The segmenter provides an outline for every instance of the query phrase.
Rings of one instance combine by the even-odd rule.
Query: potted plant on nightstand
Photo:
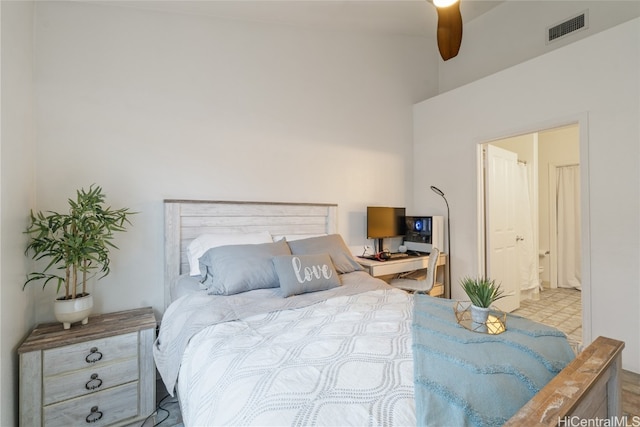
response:
[[[30,223],[26,231],[30,238],[25,254],[31,256],[33,260],[50,259],[42,271],[29,273],[22,289],[31,282],[44,280],[43,288],[50,282],[57,282],[57,293],[64,287],[64,295],[57,298],[54,307],[54,314],[57,320],[63,323],[64,329],[68,329],[72,323],[79,321],[86,325],[94,301],[87,290],[87,280],[97,274],[101,274],[100,279],[110,273],[109,249],[117,247],[111,242],[115,232],[126,232],[126,224],[131,224],[128,217],[132,214],[127,208],[115,209],[105,206],[105,197],[100,186],[92,185],[87,192],[83,189],[77,191],[76,200],[68,199],[69,213],[59,213],[51,211],[30,213]]]
[[[484,324],[487,320],[489,314],[489,310],[492,304],[497,300],[506,296],[500,286],[495,284],[495,280],[491,280],[483,277],[474,278],[470,277],[464,277],[461,281],[461,285],[471,302],[471,317],[473,322],[479,324]]]

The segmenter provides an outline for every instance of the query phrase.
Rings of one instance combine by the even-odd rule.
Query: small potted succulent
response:
[[[86,325],[94,300],[87,290],[87,280],[100,273],[100,279],[110,273],[109,249],[117,247],[111,242],[115,232],[126,232],[126,224],[130,224],[129,215],[134,214],[126,208],[114,209],[105,206],[105,197],[100,186],[92,185],[87,192],[83,189],[77,191],[76,200],[68,199],[69,207],[68,213],[59,213],[50,211],[30,213],[30,222],[25,233],[29,235],[29,242],[24,254],[35,260],[49,259],[42,271],[29,273],[23,287],[32,282],[44,281],[43,288],[50,282],[57,283],[57,293],[64,289],[64,294],[56,299],[54,307],[54,314],[57,320],[63,323],[64,329],[68,329],[72,323],[79,321]]]
[[[473,277],[464,277],[461,281],[461,285],[471,302],[471,316],[474,323],[484,324],[487,320],[489,314],[489,310],[492,304],[497,300],[506,296],[500,286],[495,284],[495,280],[483,277],[471,278]]]

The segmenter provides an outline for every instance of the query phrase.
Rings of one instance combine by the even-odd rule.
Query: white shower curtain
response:
[[[580,174],[579,165],[570,165],[556,168],[557,188],[557,237],[558,287],[581,289],[581,239],[580,226],[581,222],[580,205]]]
[[[519,163],[517,166],[517,193],[516,198],[517,204],[516,225],[517,243],[516,247],[518,263],[518,278],[520,282],[520,289],[525,290],[537,288],[539,284],[538,273],[535,262],[538,255],[534,247],[533,224],[531,213],[531,201],[529,183],[529,167],[525,164]]]

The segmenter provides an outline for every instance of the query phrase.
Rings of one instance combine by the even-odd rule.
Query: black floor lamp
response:
[[[430,189],[443,198],[446,204],[447,210],[447,258],[448,256],[447,263],[447,273],[449,282],[449,294],[445,296],[450,299],[451,287],[451,279],[452,281],[451,272],[451,261],[452,257],[451,250],[450,225],[450,216],[449,205],[447,200],[443,192],[438,188],[434,186],[431,186]]]

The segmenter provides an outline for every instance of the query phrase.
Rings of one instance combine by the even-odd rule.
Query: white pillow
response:
[[[197,276],[201,275],[199,263],[199,259],[208,249],[216,247],[229,245],[252,244],[269,243],[273,241],[271,234],[267,231],[252,233],[231,233],[209,234],[202,235],[193,240],[187,247],[187,254],[191,276]]]

